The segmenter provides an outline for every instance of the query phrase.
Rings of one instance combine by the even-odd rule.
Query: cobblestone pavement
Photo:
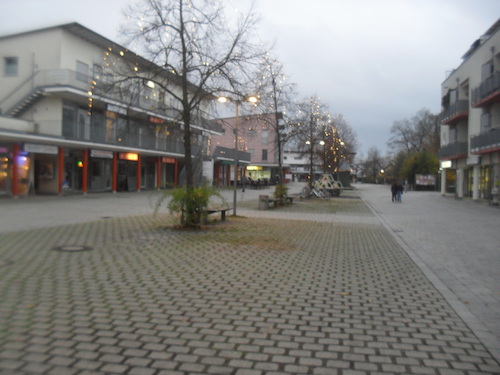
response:
[[[439,192],[409,192],[403,195],[403,204],[395,204],[390,201],[389,187],[378,185],[360,185],[360,190],[364,198],[374,210],[377,216],[418,264],[433,281],[435,285],[442,284],[446,287],[440,290],[455,309],[487,346],[497,359],[500,359],[500,233],[498,229],[500,222],[500,208],[467,199],[457,201],[451,197],[443,197]]]
[[[309,374],[455,374],[499,374],[500,366],[436,288],[367,206],[353,194],[350,199],[345,197],[328,201],[298,202],[291,207],[261,212],[255,210],[255,202],[242,202],[239,214],[247,217],[230,217],[225,224],[219,222],[202,232],[172,230],[169,216],[136,215],[19,231],[3,231],[0,238],[0,374],[225,374],[246,375]]]

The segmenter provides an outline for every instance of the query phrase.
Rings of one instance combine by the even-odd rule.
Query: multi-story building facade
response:
[[[86,192],[134,190],[160,188],[182,182],[184,161],[183,130],[179,103],[138,74],[120,84],[115,68],[122,63],[141,73],[155,69],[155,78],[173,86],[175,81],[167,72],[157,74],[158,67],[136,54],[77,23],[63,25],[0,37],[0,58],[3,65],[0,80],[0,195],[17,196],[30,193],[45,194],[60,194],[66,191]],[[192,114],[192,145],[196,180],[201,179],[203,158],[208,152],[208,138],[214,134],[221,134],[222,128],[205,112],[209,108],[207,99],[198,113]]]
[[[472,45],[463,57],[463,62],[443,81],[441,89],[442,93],[441,132],[441,147],[439,154],[442,169],[441,184],[442,193],[449,191],[450,186],[454,188],[457,197],[469,196],[475,199],[492,199],[491,193],[495,186],[500,186],[500,19],[476,41]]]
[[[240,168],[238,174],[238,181],[240,181],[242,176],[250,177],[253,180],[264,180],[274,183],[279,175],[279,159],[276,136],[275,113],[270,114],[250,115],[238,116],[238,150],[240,150],[238,161]],[[232,117],[218,120],[223,125],[224,131],[222,135],[213,138],[211,144],[211,152],[213,156],[214,182],[217,185],[225,185],[233,182],[234,169],[230,167],[234,164],[234,154],[236,118]]]
[[[311,169],[310,157],[310,153],[306,152],[293,151],[289,150],[284,150],[284,161],[289,167],[290,171],[293,175],[293,179],[299,181],[309,181],[309,177],[311,174],[310,167]],[[315,179],[323,173],[323,165],[322,161],[319,156],[315,152],[313,163],[313,175]]]

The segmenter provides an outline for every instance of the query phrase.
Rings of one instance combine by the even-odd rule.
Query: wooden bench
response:
[[[273,203],[273,207],[276,208],[281,200],[277,198],[272,198],[267,195],[259,195],[259,208],[260,210],[269,209],[270,207],[269,203]]]
[[[225,221],[226,217],[226,212],[227,212],[233,209],[234,208],[229,207],[227,208],[209,208],[205,211],[206,213],[206,215],[204,215],[204,220],[203,218],[204,224],[207,224],[208,222],[208,215],[216,213],[220,213],[221,215],[221,221]]]

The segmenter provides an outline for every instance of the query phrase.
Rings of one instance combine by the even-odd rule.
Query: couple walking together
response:
[[[393,183],[391,187],[392,197],[392,201],[395,202],[400,202],[400,204],[402,200],[401,200],[403,192],[403,187],[401,183],[399,182],[395,183]]]

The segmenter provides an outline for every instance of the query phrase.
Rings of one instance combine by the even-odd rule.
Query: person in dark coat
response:
[[[396,199],[397,189],[396,191],[397,187],[397,184],[394,182],[391,187],[392,199],[392,201],[393,203]]]
[[[399,181],[396,187],[397,201],[401,203],[402,199],[403,189],[404,189],[401,183]]]

